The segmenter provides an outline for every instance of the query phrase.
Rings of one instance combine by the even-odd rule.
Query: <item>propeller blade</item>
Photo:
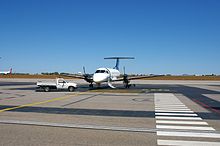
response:
[[[86,74],[85,66],[83,66],[83,73]]]
[[[125,74],[125,65],[123,68],[124,76]]]

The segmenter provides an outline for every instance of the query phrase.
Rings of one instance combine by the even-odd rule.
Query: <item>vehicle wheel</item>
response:
[[[71,87],[68,88],[69,92],[73,92],[75,89],[75,88],[71,86]]]
[[[44,91],[47,92],[51,91],[50,90],[50,88],[48,87],[44,87]]]

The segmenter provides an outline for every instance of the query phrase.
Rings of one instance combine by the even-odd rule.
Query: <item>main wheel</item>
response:
[[[75,88],[71,86],[71,87],[68,88],[69,92],[73,92],[75,89]]]
[[[50,88],[48,87],[44,87],[44,91],[47,92],[51,91],[50,90]]]

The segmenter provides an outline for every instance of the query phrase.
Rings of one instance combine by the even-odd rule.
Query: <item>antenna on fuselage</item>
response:
[[[122,59],[136,59],[133,57],[107,57],[103,59],[116,59],[116,64],[114,68],[115,69],[119,70],[119,60]]]

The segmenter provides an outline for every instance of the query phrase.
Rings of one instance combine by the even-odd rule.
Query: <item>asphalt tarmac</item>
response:
[[[115,83],[116,89],[111,89],[104,85],[99,88],[90,89],[84,81],[78,80],[71,80],[77,83],[79,87],[75,92],[61,91],[44,92],[35,90],[37,79],[0,79],[0,145],[23,145],[51,145],[98,146],[124,146],[185,145],[216,145],[220,146],[220,82],[214,81],[151,81],[137,80],[132,83],[137,85],[125,90],[120,83]]]

